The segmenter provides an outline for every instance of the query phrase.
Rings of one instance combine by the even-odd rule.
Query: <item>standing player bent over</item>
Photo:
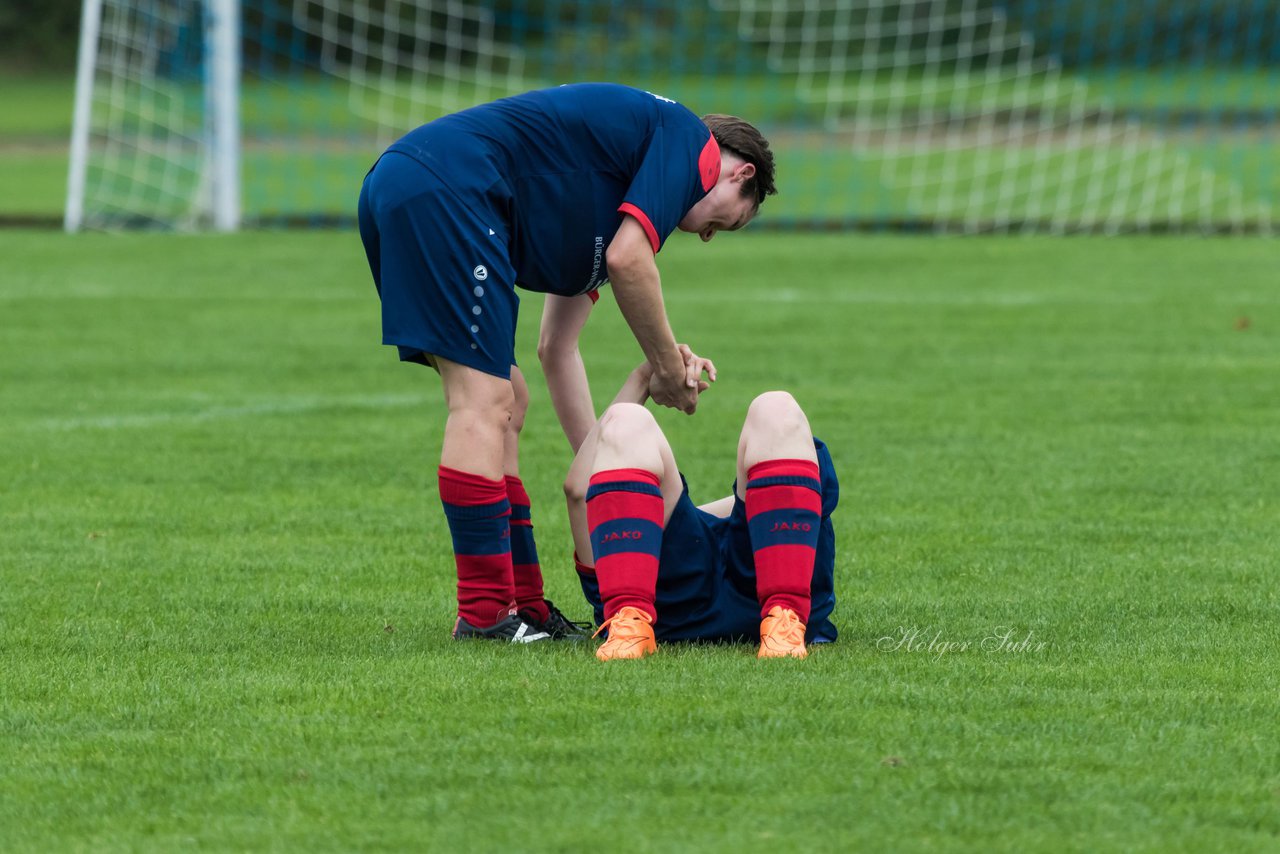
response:
[[[608,639],[596,652],[601,660],[642,657],[657,650],[656,640],[735,640],[760,634],[759,658],[806,657],[806,642],[834,642],[838,633],[829,618],[834,608],[834,534],[829,516],[838,502],[838,483],[826,445],[813,437],[803,411],[788,392],[765,392],[751,402],[739,441],[734,495],[700,507],[694,506],[664,434],[643,404],[647,398],[648,364],[634,370],[617,397],[587,437],[574,460],[565,484],[580,582]]]
[[[543,324],[539,351],[547,370],[551,395],[572,442],[594,419],[586,377],[577,349],[577,335],[600,286],[611,281],[617,302],[648,362],[656,367],[647,390],[656,403],[692,413],[697,405],[697,377],[689,377],[665,311],[656,255],[674,230],[697,233],[704,241],[747,224],[774,188],[772,154],[759,131],[737,118],[713,115],[701,119],[680,104],[636,89],[612,84],[576,84],[517,95],[437,119],[394,142],[366,175],[358,206],[359,231],[382,306],[383,343],[398,347],[400,359],[430,365],[440,373],[447,413],[438,472],[439,491],[453,543],[457,581],[456,637],[526,642],[573,634],[575,628],[546,601],[531,527],[528,497],[518,475],[518,439],[528,402],[527,386],[515,362],[514,343],[519,303],[516,287],[546,293],[552,307]]]

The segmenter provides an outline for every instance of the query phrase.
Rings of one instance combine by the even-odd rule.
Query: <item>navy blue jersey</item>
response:
[[[535,91],[489,103],[441,118],[409,133],[387,149],[412,156],[443,180],[466,188],[460,195],[507,245],[518,285],[527,289],[569,296],[593,291],[607,280],[604,253],[626,214],[634,216],[644,228],[655,254],[686,213],[717,183],[721,165],[719,149],[709,130],[694,113],[674,101],[619,84],[587,83]]]

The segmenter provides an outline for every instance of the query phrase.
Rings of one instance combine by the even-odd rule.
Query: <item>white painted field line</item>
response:
[[[75,286],[68,288],[50,288],[42,290],[0,290],[0,302],[35,301],[51,301],[64,302],[70,300],[94,301],[99,300],[122,300],[148,302],[175,302],[192,301],[212,303],[266,302],[364,302],[377,306],[377,297],[371,288],[368,293],[343,292],[287,293],[260,291],[232,294],[210,294],[197,290],[186,291],[178,290],[163,293],[149,292],[132,292],[109,287]]]
[[[1103,296],[1093,295],[1047,294],[1035,292],[967,293],[963,291],[918,293],[909,291],[899,292],[867,292],[851,291],[829,292],[794,289],[782,289],[774,291],[737,291],[728,297],[728,301],[770,304],[842,304],[1018,306],[1027,305],[1127,305],[1150,304],[1156,302],[1154,297],[1117,293]],[[677,305],[680,301],[726,303],[726,294],[722,292],[683,291],[677,287],[672,289],[667,301]]]
[[[300,414],[335,408],[378,409],[396,409],[424,405],[430,400],[427,395],[406,395],[326,396],[295,397],[238,406],[220,406],[188,410],[57,417],[40,419],[29,423],[29,429],[44,431],[67,431],[85,429],[112,430],[268,416]]]

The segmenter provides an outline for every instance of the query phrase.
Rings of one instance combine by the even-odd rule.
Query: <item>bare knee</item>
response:
[[[644,406],[631,403],[618,403],[610,406],[601,418],[599,429],[599,442],[616,451],[641,444],[650,444],[656,439],[659,429],[653,416]]]
[[[758,436],[790,437],[800,435],[806,439],[810,438],[808,421],[803,411],[792,395],[785,391],[770,391],[757,396],[750,405],[747,413],[745,429]]]
[[[458,416],[471,420],[476,420],[505,429],[509,428],[517,407],[515,390],[510,383],[488,383],[482,385],[465,388],[449,394],[448,407],[451,416]]]
[[[662,454],[663,436],[652,414],[641,405],[627,403],[613,404],[600,419],[595,470],[614,468],[640,468],[655,472],[663,471]]]
[[[529,403],[528,389],[525,385],[513,385],[513,393],[510,412],[508,420],[508,430],[519,435],[524,425]]]
[[[782,458],[816,460],[811,430],[806,416],[791,394],[781,391],[762,393],[750,405],[739,444],[738,458],[740,479],[755,464],[765,460]]]

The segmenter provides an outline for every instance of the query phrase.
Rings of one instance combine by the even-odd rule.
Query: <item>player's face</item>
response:
[[[758,210],[754,194],[742,195],[743,182],[754,175],[754,166],[737,159],[725,157],[720,178],[710,192],[687,213],[678,226],[683,231],[698,234],[704,242],[709,241],[720,231],[735,231],[747,225]]]

